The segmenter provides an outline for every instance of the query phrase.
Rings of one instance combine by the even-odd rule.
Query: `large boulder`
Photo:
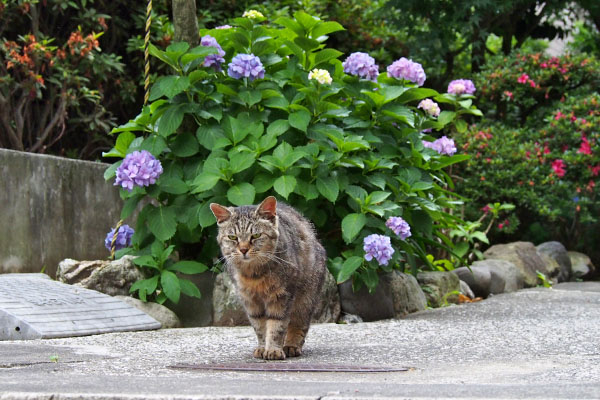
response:
[[[586,255],[582,253],[571,251],[567,252],[572,265],[572,279],[583,279],[591,277],[595,273],[595,268],[590,258]]]
[[[161,327],[164,329],[175,328],[181,328],[182,326],[181,322],[175,313],[164,306],[153,302],[144,302],[135,298],[126,296],[120,296],[115,296],[115,297],[128,304],[140,310],[149,315],[161,323]]]
[[[395,270],[386,276],[389,281],[393,301],[394,315],[395,318],[400,318],[410,313],[425,310],[427,307],[427,299],[416,278],[412,275],[406,274]]]
[[[71,259],[66,259],[60,262],[58,266],[56,279],[61,282],[79,286],[98,291],[113,296],[119,295],[128,296],[131,285],[139,280],[146,279],[145,273],[133,263],[134,256],[125,256],[117,260],[111,261],[106,260],[84,261],[79,261]]]
[[[222,272],[216,277],[212,295],[213,315],[213,325],[218,326],[233,326],[250,325],[245,311],[239,300],[234,284],[229,274]]]
[[[472,291],[476,297],[486,298],[490,295],[491,273],[487,267],[474,268],[460,267],[453,270],[452,273],[457,275],[460,280],[465,282]]]
[[[460,292],[460,281],[457,275],[450,272],[436,271],[424,271],[417,274],[417,279],[424,293],[428,303],[432,307],[440,307],[452,303],[457,304],[459,299],[458,295]]]
[[[525,287],[535,287],[538,283],[537,271],[549,276],[544,262],[538,253],[533,243],[529,242],[512,242],[514,243],[494,245],[484,252],[485,259],[499,259],[511,262],[520,270],[523,275]]]
[[[357,315],[365,322],[391,318],[400,318],[410,313],[425,310],[427,306],[427,300],[415,277],[395,270],[380,275],[379,283],[372,294],[364,286],[354,293],[350,280],[339,285],[340,299],[343,313]]]
[[[549,241],[536,246],[538,254],[547,262],[546,266],[548,273],[548,278],[558,283],[567,281],[570,279],[572,272],[572,264],[566,248],[559,242],[555,241]]]

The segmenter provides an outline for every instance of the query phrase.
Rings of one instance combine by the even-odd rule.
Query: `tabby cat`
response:
[[[227,270],[231,276],[258,340],[258,346],[254,351],[254,357],[269,360],[284,359],[301,355],[313,312],[318,302],[326,271],[326,252],[316,237],[313,225],[290,206],[279,203],[270,195],[258,206],[225,207],[213,202],[210,207],[218,222],[218,240]]]

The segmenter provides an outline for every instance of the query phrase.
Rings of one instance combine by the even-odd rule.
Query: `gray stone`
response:
[[[346,314],[351,314],[358,315],[363,321],[367,322],[391,318],[395,316],[394,303],[391,287],[389,279],[384,279],[385,273],[380,276],[379,282],[373,293],[370,293],[364,284],[358,291],[354,292],[352,285],[352,280],[348,280],[338,285],[342,312]]]
[[[160,328],[160,323],[141,311],[117,299],[95,291],[42,278],[37,274],[2,274],[0,278],[0,340],[13,340],[51,338],[88,335],[102,333],[125,331],[155,329]]]
[[[571,261],[572,267],[572,279],[583,279],[588,278],[594,274],[595,268],[590,258],[586,255],[582,253],[572,251],[568,251],[568,255]]]
[[[460,281],[458,277],[450,272],[438,271],[424,271],[417,274],[417,279],[427,299],[429,306],[436,308],[446,305],[449,303],[458,303],[458,295],[460,292]]]
[[[515,265],[509,261],[492,259],[482,260],[473,263],[476,269],[486,265],[491,274],[490,294],[495,294],[513,292],[524,288],[524,278],[520,269]],[[503,286],[498,282],[503,281]]]
[[[144,302],[130,296],[114,296],[124,302],[142,311],[161,323],[161,327],[164,329],[177,328],[181,328],[182,326],[181,322],[175,313],[166,307],[160,304],[152,302]]]
[[[572,264],[566,249],[560,242],[554,241],[546,242],[536,246],[537,251],[547,263],[548,278],[549,278],[557,282],[564,282],[569,280],[572,274]]]
[[[537,285],[539,280],[537,276],[537,271],[549,275],[545,263],[538,254],[534,245],[529,242],[515,242],[507,244],[494,245],[484,252],[485,259],[500,259],[512,262],[523,273],[525,287],[533,287]]]
[[[460,281],[460,293],[467,297],[471,299],[475,299],[475,295],[469,286],[465,281],[461,280]]]
[[[95,290],[113,296],[128,296],[131,285],[137,281],[147,278],[141,269],[136,266],[133,262],[134,256],[125,256],[117,260],[111,261],[106,260],[84,261],[79,261],[71,259],[67,259],[60,262],[57,271],[57,280],[64,283],[81,286],[88,289]]]
[[[250,325],[245,311],[240,302],[233,282],[229,274],[223,272],[216,276],[212,297],[213,301],[213,325],[218,326],[237,326]]]
[[[10,230],[10,234],[0,235],[0,273],[19,272],[39,272],[43,266],[50,277],[56,277],[56,267],[61,260],[68,258],[83,260],[94,260],[108,257],[109,253],[104,247],[104,237],[119,220],[123,203],[117,187],[104,180],[103,174],[109,165],[105,164],[9,150],[0,149],[0,174],[2,178],[2,189],[0,193],[0,221]],[[135,220],[134,215],[126,222]]]
[[[394,318],[400,318],[410,313],[425,310],[427,307],[427,300],[417,280],[414,276],[394,270],[386,277],[390,284],[394,308]]]
[[[191,275],[185,275],[177,274],[184,278],[189,280],[197,286],[201,293],[201,298],[191,297],[183,294],[177,304],[167,302],[168,308],[172,310],[176,313],[185,328],[208,326],[212,324],[212,315],[213,295],[215,279],[215,274],[208,272]]]
[[[316,308],[315,312],[312,318],[312,323],[335,323],[339,319],[341,312],[340,297],[339,299],[338,287],[335,279],[329,271],[326,271],[325,281],[321,290],[320,301]]]
[[[465,282],[471,289],[476,297],[486,298],[490,295],[491,277],[491,271],[486,267],[473,268],[469,269],[468,267],[462,267],[452,270],[451,272],[457,275],[459,279]]]
[[[341,324],[353,324],[360,323],[364,322],[361,317],[353,314],[344,314],[340,317],[339,322]]]

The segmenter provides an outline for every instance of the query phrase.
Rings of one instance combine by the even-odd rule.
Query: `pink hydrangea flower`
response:
[[[387,68],[388,75],[393,78],[407,80],[411,82],[415,83],[419,86],[423,85],[426,79],[426,75],[423,69],[421,64],[412,61],[403,57],[390,64]]]
[[[475,93],[476,89],[472,81],[465,79],[457,79],[459,80],[454,80],[449,83],[447,90],[448,93],[457,95],[468,94],[470,95]]]

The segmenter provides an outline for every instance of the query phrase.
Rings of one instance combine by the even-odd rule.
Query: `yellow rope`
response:
[[[119,220],[115,228],[111,243],[111,254],[110,259],[113,260],[115,259],[116,246],[116,242],[118,234],[119,229],[123,224],[123,219]]]
[[[149,52],[150,32],[151,20],[152,4],[152,0],[148,0],[147,8],[146,13],[145,38],[144,43],[144,77],[145,75],[144,88],[145,92],[144,99],[144,106],[148,103],[149,96],[150,78],[150,67]]]

